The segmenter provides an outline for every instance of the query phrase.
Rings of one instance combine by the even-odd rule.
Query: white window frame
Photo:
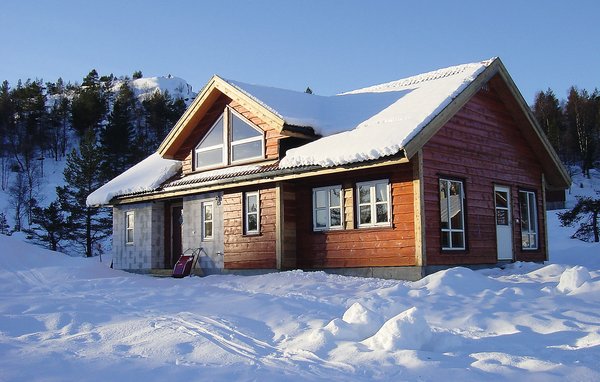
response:
[[[316,231],[339,230],[344,228],[344,194],[341,185],[334,185],[325,187],[313,188],[313,230]],[[324,227],[317,227],[317,210],[327,210],[327,225]],[[317,192],[325,191],[327,194],[326,207],[317,207]],[[340,209],[340,225],[331,225],[331,213],[332,209]],[[331,197],[330,190],[338,190],[340,194],[340,202],[339,206],[331,206]]]
[[[538,241],[539,231],[537,208],[537,196],[535,192],[526,190],[519,190],[519,205],[521,216],[520,228],[521,232],[521,246],[522,250],[537,250],[539,247]],[[524,228],[523,221],[523,209],[521,203],[521,195],[526,194],[528,221],[528,226]],[[528,237],[529,246],[523,246],[523,240],[524,235]],[[533,199],[533,203],[531,203],[531,198]]]
[[[249,235],[255,235],[260,234],[260,195],[258,191],[248,192],[244,193],[243,205],[244,223],[244,234]],[[257,202],[257,209],[255,212],[251,212],[247,209],[249,208],[248,198],[255,195]],[[250,215],[256,215],[256,220],[257,226],[255,230],[251,230],[247,227],[249,227],[249,219],[248,219]]]
[[[135,215],[134,211],[126,211],[125,216],[125,244],[128,245],[133,245],[134,243],[135,235],[134,237],[135,231]]]
[[[223,135],[221,143],[212,146],[200,148],[205,138],[197,144],[194,150],[194,170],[204,170],[226,166],[232,164],[240,164],[254,161],[265,158],[265,132],[256,126],[244,116],[228,106],[213,124],[204,137],[209,135],[222,120],[223,126]],[[261,141],[261,150],[260,154],[254,157],[233,160],[233,148],[236,146],[257,141]],[[233,115],[240,119],[250,127],[259,133],[257,136],[233,141]],[[222,158],[220,163],[216,163],[203,166],[199,164],[198,154],[203,152],[212,151],[220,148],[222,152]]]
[[[228,107],[229,113],[228,129],[229,133],[229,143],[228,147],[230,163],[234,164],[246,162],[264,158],[265,148],[265,141],[264,132],[258,128],[254,127],[253,123],[236,111]],[[233,147],[241,144],[254,142],[256,141],[261,141],[261,153],[254,157],[246,158],[234,161],[233,158]],[[234,141],[233,138],[233,120],[232,115],[234,115],[247,124],[251,128],[258,132],[260,134],[255,137],[246,138]]]
[[[202,236],[202,241],[211,241],[214,237],[214,206],[213,202],[202,202],[201,207]],[[211,215],[211,219],[206,219],[206,208],[210,206]],[[210,235],[207,234],[206,225],[207,223],[211,223],[211,231]]]
[[[391,188],[389,179],[374,180],[376,181],[361,182],[356,184],[356,197],[357,227],[360,228],[385,227],[391,226],[391,218],[392,214],[391,201]],[[376,184],[386,184],[386,190],[387,200],[383,202],[376,202]],[[377,216],[377,206],[382,204],[387,204],[387,222],[376,222]],[[360,214],[360,206],[370,206],[371,218],[371,223],[361,223]],[[370,202],[366,203],[360,203],[360,187],[370,187]]]
[[[448,228],[441,228],[441,232],[442,233],[447,232],[449,237],[449,246],[444,246],[442,241],[442,250],[447,251],[462,251],[466,250],[466,232],[465,209],[465,198],[464,181],[456,179],[440,178],[438,184],[438,193],[441,182],[446,182],[446,189],[449,190],[450,183],[460,183],[461,186],[460,205],[462,228],[452,228],[452,222],[449,211],[451,210],[450,206],[451,202],[449,196],[447,199],[447,204],[446,208],[448,223]],[[452,233],[461,233],[463,246],[454,246],[452,242]],[[440,210],[440,227],[441,227],[442,215],[443,210]],[[440,197],[440,206],[441,204],[441,195]]]
[[[227,152],[225,143],[226,141],[227,128],[226,123],[225,113],[223,113],[213,124],[206,134],[204,138],[197,145],[194,150],[194,161],[195,169],[206,169],[220,167],[227,163]],[[221,148],[222,154],[221,162],[207,165],[203,166],[198,166],[199,161],[198,154],[204,152],[210,151]],[[200,145],[203,143],[205,138],[214,130],[221,120],[223,121],[223,136],[220,144],[215,145],[207,147],[200,148]]]

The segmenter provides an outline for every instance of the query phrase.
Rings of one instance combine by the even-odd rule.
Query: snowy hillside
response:
[[[193,100],[196,95],[192,90],[192,86],[183,79],[169,75],[168,76],[152,77],[146,77],[132,80],[131,85],[137,97],[142,101],[149,97],[156,91],[167,92],[174,98],[182,98],[188,106]],[[120,81],[114,88],[116,91],[120,85]]]
[[[26,244],[13,238],[0,236],[0,381],[82,380],[91,381],[121,380],[284,381],[438,381],[600,381],[600,246],[569,239],[572,229],[559,227],[555,212],[549,212],[550,264],[515,263],[507,268],[476,271],[460,268],[439,272],[416,282],[355,278],[297,271],[259,276],[215,276],[174,279],[136,275],[110,269],[96,259],[71,258]],[[587,186],[600,180],[597,172],[591,182],[575,177],[579,192],[595,192]]]

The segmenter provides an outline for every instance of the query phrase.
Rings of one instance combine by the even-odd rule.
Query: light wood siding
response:
[[[412,168],[410,164],[374,169],[348,174],[339,174],[311,179],[297,185],[296,200],[298,207],[296,216],[297,232],[297,265],[302,268],[366,267],[387,266],[409,266],[415,264],[413,193]],[[389,179],[391,186],[391,203],[392,223],[390,227],[356,229],[355,217],[354,193],[356,189],[356,183],[382,179]],[[345,229],[313,232],[312,209],[312,188],[330,186],[342,183],[344,190],[344,203]]]
[[[226,193],[223,197],[224,229],[224,269],[276,269],[276,234],[275,229],[276,221],[275,188],[264,188],[259,190],[260,198],[260,233],[256,235],[245,235],[243,225],[243,192],[250,192],[257,191],[257,189],[249,189]]]
[[[513,214],[513,248],[516,260],[544,260],[546,249],[544,243],[545,234],[542,213],[541,166],[531,150],[507,108],[492,87],[477,93],[423,148],[425,213],[426,217],[426,256],[428,265],[439,265],[493,263],[497,261],[494,201],[493,196],[494,184],[509,186],[512,198],[511,203]],[[440,177],[453,177],[464,180],[465,198],[467,251],[441,251],[439,192],[438,181]],[[518,201],[518,192],[520,188],[536,190],[539,218],[539,251],[522,251],[520,244],[520,226],[517,220],[520,216]]]

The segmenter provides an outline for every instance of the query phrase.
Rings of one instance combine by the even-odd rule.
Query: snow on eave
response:
[[[178,173],[182,166],[181,161],[161,158],[160,154],[154,153],[128,170],[113,179],[89,195],[86,200],[87,206],[100,206],[109,204],[113,198],[124,195],[155,190],[164,182]]]

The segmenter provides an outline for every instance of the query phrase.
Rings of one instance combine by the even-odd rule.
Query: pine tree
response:
[[[47,244],[49,249],[55,251],[59,248],[60,243],[68,238],[72,228],[70,227],[58,201],[53,201],[47,208],[33,207],[33,225],[30,231],[36,241],[40,241]]]
[[[132,90],[126,81],[120,86],[112,111],[109,116],[107,126],[101,133],[101,140],[103,155],[102,165],[101,165],[104,178],[110,179],[120,174],[133,165],[134,158],[136,158],[136,147],[133,143],[133,128],[136,99]]]
[[[109,236],[111,232],[112,222],[109,209],[88,207],[86,201],[88,195],[104,184],[105,180],[102,176],[100,165],[101,161],[100,151],[96,144],[94,131],[88,130],[81,141],[78,152],[74,149],[67,157],[67,161],[64,173],[64,178],[66,183],[65,187],[56,187],[61,209],[67,213],[71,228],[68,238],[83,248],[86,257],[94,256],[94,245]]]
[[[576,223],[581,221],[581,222],[577,230],[572,237],[585,241],[589,241],[600,242],[600,199],[595,199],[588,197],[577,197],[577,203],[571,210],[557,214],[563,226],[571,226]]]
[[[569,90],[569,94],[565,108],[565,115],[569,131],[577,145],[578,152],[581,162],[583,174],[589,177],[589,170],[593,167],[598,143],[599,123],[599,112],[600,96],[597,90],[590,95],[586,90],[578,91],[574,86]]]
[[[72,127],[77,132],[80,137],[84,136],[86,131],[90,129],[96,131],[99,127],[101,123],[105,118],[107,111],[107,100],[104,87],[102,85],[95,70],[92,70],[84,79],[82,84],[73,98],[71,107],[72,111],[71,113]]]
[[[546,134],[550,142],[559,155],[564,161],[567,155],[564,140],[564,132],[563,117],[559,102],[552,90],[549,87],[545,93],[541,91],[536,94],[533,108],[533,112],[538,122]]]
[[[9,234],[9,227],[6,216],[4,213],[5,212],[0,212],[0,234],[6,235]]]
[[[69,126],[70,114],[70,101],[67,95],[67,91],[62,79],[60,77],[56,83],[47,82],[47,92],[49,97],[52,97],[53,102],[48,113],[47,127],[48,131],[49,147],[55,160],[57,160],[66,155],[67,142],[68,136],[67,131]]]

